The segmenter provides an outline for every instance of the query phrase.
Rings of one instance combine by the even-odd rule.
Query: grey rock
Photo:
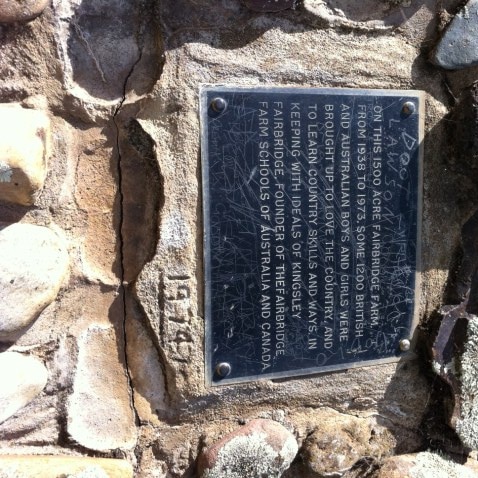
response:
[[[28,224],[12,224],[0,230],[0,295],[2,299],[0,303],[0,340],[12,340],[35,320],[45,307],[54,300],[68,271],[69,261],[67,250],[63,240],[49,228]]]
[[[46,384],[48,376],[48,373],[44,365],[36,358],[13,352],[5,352],[0,354],[0,423],[2,423],[30,402],[42,391]]]
[[[454,70],[468,67],[478,65],[478,0],[471,0],[457,14],[448,27],[433,54],[432,59],[436,64],[446,69]]]
[[[81,112],[90,120],[97,121],[105,114],[113,114],[118,100],[123,93],[124,83],[127,78],[135,84],[135,93],[140,96],[151,88],[159,71],[155,60],[156,33],[153,28],[152,16],[155,2],[151,0],[139,2],[119,0],[103,1],[88,1],[74,0],[66,2],[62,0],[53,0],[53,8],[57,17],[57,30],[59,37],[59,53],[64,61],[64,69],[66,88],[75,99],[72,105],[77,112]]]
[[[199,460],[199,473],[202,478],[244,478],[280,477],[289,466],[297,454],[298,446],[294,436],[284,427],[278,423],[271,420],[261,419],[255,419],[243,427],[238,429],[227,435],[211,447],[206,450]]]
[[[319,476],[338,475],[351,467],[361,458],[365,456],[378,459],[383,456],[387,456],[391,452],[394,442],[390,433],[368,419],[339,413],[331,409],[321,409],[318,413],[316,418],[317,428],[308,435],[301,449],[301,457],[312,472]]]

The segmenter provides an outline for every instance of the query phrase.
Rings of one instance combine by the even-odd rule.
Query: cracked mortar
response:
[[[122,169],[121,159],[122,161],[119,125],[118,127],[117,118],[126,99],[127,86],[135,67],[141,60],[141,53],[133,65],[124,82],[123,96],[120,101],[113,115],[113,121],[115,126],[116,132],[117,169],[116,170],[118,182],[119,210],[119,219],[117,228],[119,244],[120,268],[119,266],[120,274],[119,297],[122,304],[123,322],[122,320],[123,345],[125,365],[131,402],[131,406],[135,415],[135,423],[139,423],[139,419],[134,400],[134,392],[127,354],[127,336],[126,327],[127,315],[126,296],[128,284],[125,280],[124,242],[123,236],[124,200],[123,190]]]

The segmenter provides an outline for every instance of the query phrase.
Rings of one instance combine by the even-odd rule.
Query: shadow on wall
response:
[[[462,259],[461,228],[478,204],[478,190],[474,178],[463,164],[465,158],[460,158],[456,165],[456,123],[452,115],[447,115],[435,124],[425,135],[423,148],[426,153],[423,168],[424,181],[421,274],[429,274],[428,281],[432,280],[437,271],[449,271],[446,288],[442,291],[441,304],[448,304],[454,288],[455,271]],[[436,335],[441,316],[437,311],[428,310],[416,332],[418,348],[418,361],[401,360],[386,390],[383,400],[378,404],[379,422],[392,432],[397,442],[396,453],[407,453],[429,449],[442,451],[453,456],[456,461],[463,463],[469,450],[462,445],[454,430],[448,424],[450,411],[448,407],[455,399],[450,388],[432,371],[430,350]],[[415,60],[412,69],[412,79],[415,87],[446,103],[432,78],[439,71],[449,92],[448,105],[454,107],[454,95],[447,83],[448,73],[444,73],[428,62],[425,53]],[[470,75],[469,71],[451,73],[457,84],[466,84]],[[427,302],[430,291],[425,289],[422,302]],[[451,303],[460,302],[452,299]]]

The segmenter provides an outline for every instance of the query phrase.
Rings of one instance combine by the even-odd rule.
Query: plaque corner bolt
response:
[[[408,116],[412,115],[415,111],[416,110],[416,106],[414,102],[410,101],[406,101],[402,106],[402,110],[401,110],[404,115]]]
[[[411,347],[411,343],[410,340],[406,339],[402,339],[399,343],[400,350],[403,352],[405,352],[409,351]]]
[[[220,377],[223,378],[227,377],[231,372],[232,369],[230,364],[226,362],[222,362],[218,364],[217,365],[215,369],[216,374]]]
[[[214,112],[218,113],[222,113],[227,107],[227,103],[225,99],[221,97],[216,97],[211,101],[210,106]]]

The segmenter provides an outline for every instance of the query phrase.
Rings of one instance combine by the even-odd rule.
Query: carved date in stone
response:
[[[190,390],[192,384],[190,379],[194,374],[194,365],[202,362],[202,350],[198,343],[199,331],[195,330],[194,315],[191,305],[191,279],[187,278],[163,277],[160,286],[160,309],[162,309],[159,334],[160,345],[167,359],[170,379],[168,384],[179,391]],[[199,356],[194,355],[199,352]]]
[[[195,279],[187,275],[178,275],[168,274],[153,260],[145,266],[138,281],[136,282],[134,291],[142,306],[155,338],[155,342],[161,357],[164,368],[168,395],[178,407],[182,407],[182,401],[200,393],[200,384],[204,382],[203,339],[203,320],[198,317],[197,304],[195,293],[197,287]]]
[[[250,9],[254,11],[263,12],[275,12],[292,8],[296,4],[296,0],[243,0],[243,3]]]

